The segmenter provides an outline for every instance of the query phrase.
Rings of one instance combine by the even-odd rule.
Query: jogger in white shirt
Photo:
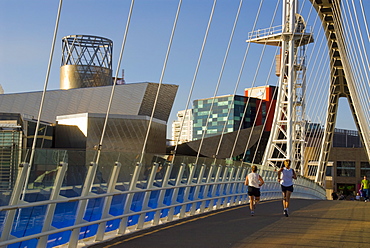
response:
[[[251,215],[254,216],[255,205],[259,202],[260,198],[260,188],[264,183],[264,181],[260,175],[256,173],[257,171],[257,166],[253,165],[251,168],[252,172],[247,175],[246,178],[245,183],[248,187],[248,192],[250,207]]]
[[[284,164],[285,167],[280,168],[278,172],[278,181],[281,185],[282,192],[283,196],[283,206],[284,210],[283,213],[287,218],[288,216],[288,210],[290,199],[291,194],[293,191],[293,179],[297,179],[297,177],[295,171],[291,168],[290,167],[291,162],[290,160],[286,160],[285,159]]]

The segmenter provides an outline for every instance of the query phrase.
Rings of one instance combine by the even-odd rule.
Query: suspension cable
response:
[[[259,71],[262,61],[265,51],[267,44],[267,40],[263,46],[263,47],[257,66],[256,72],[255,72],[251,87],[252,88],[253,88],[257,79],[257,74],[258,76]],[[256,116],[250,133],[246,144],[245,147],[242,159],[242,161],[244,161],[253,132],[255,123],[256,123],[257,117],[258,116]],[[275,7],[274,13],[272,19],[270,23],[270,28],[271,28],[275,20],[275,19],[280,1],[278,1]],[[248,97],[246,105],[243,112],[242,121],[246,116],[248,107],[251,97]],[[269,74],[270,76],[274,62],[272,61],[270,68]],[[241,124],[239,127],[239,130],[243,129],[242,128]],[[234,146],[236,145],[236,142],[235,141]],[[258,109],[257,112],[258,114]]]
[[[58,30],[61,12],[62,8],[63,0],[60,0],[59,3],[57,15],[52,42],[47,69],[44,85],[44,88],[42,94],[41,101],[38,114],[37,122],[35,130],[35,132],[33,140],[31,153],[29,161],[29,167],[28,167],[26,179],[25,184],[23,190],[22,199],[24,199],[25,193],[27,186],[29,178],[31,168],[33,164],[33,160],[34,158],[37,140],[38,132],[40,124],[42,112],[44,104],[46,92],[48,84],[53,56],[55,48],[56,38]]]
[[[121,47],[120,53],[115,76],[114,81],[112,88],[108,105],[102,131],[100,141],[97,150],[95,162],[98,163],[100,158],[101,150],[103,144],[103,140],[105,135],[107,125],[109,117],[109,115],[115,91],[115,88],[117,84],[118,72],[121,65],[123,55],[124,51],[130,24],[134,5],[135,0],[132,0],[131,3],[127,20],[124,34]]]
[[[367,33],[367,36],[370,42],[370,34],[369,30],[366,16],[362,2],[362,0],[359,0],[360,6],[361,4],[361,9],[364,21],[364,25],[366,29]]]
[[[185,115],[181,123],[180,128],[180,134],[177,138],[175,146],[173,153],[173,157],[172,160],[174,161],[176,154],[182,130],[184,124],[185,118],[187,115],[188,110],[189,112],[189,107],[191,99],[195,84],[198,73],[202,58],[204,50],[208,35],[209,28],[212,16],[212,11],[210,16],[205,34],[201,48],[198,58],[196,68],[193,77],[190,89],[188,95],[187,101],[185,107]],[[215,6],[215,1],[214,4]]]
[[[238,77],[236,82],[236,86],[234,92],[234,96],[241,80],[242,75],[244,71],[244,69],[249,52],[250,47],[250,43],[248,43],[244,55],[243,60],[240,67]],[[262,7],[263,1],[260,1],[260,2],[256,15],[254,23],[252,27],[252,32],[255,30],[260,14]],[[233,147],[231,150],[230,155],[230,159],[231,159],[234,152],[235,151],[236,143],[237,140],[240,132],[240,129],[238,129],[234,143]]]
[[[213,18],[213,16],[217,0],[214,0],[213,3],[212,9],[210,14],[206,30],[203,40],[202,46],[199,55],[195,71],[193,76],[191,92],[189,94],[191,93],[197,77],[200,65],[202,59],[205,46],[207,41],[208,35]],[[195,164],[197,164],[199,157],[199,150],[198,152]],[[201,145],[200,146],[201,148]]]
[[[181,8],[182,0],[179,0],[178,6],[173,26],[166,54],[160,78],[159,83],[156,94],[151,115],[148,126],[143,146],[139,163],[141,165],[143,161],[144,156],[147,143],[151,127],[153,121],[154,115],[156,109],[160,91],[162,84],[167,64],[167,63],[171,49],[172,43],[176,28],[179,15]]]
[[[224,58],[219,76],[217,83],[219,86],[222,76],[228,56],[230,48],[233,38],[236,26],[239,18],[240,12],[242,6],[243,0],[241,0],[238,8],[231,34],[230,35],[229,42],[227,46],[226,52]],[[223,130],[221,134],[220,139],[217,146],[214,159],[214,163],[216,162],[217,158],[221,145],[223,138],[224,132],[226,128],[226,124],[227,124],[230,111],[231,108],[229,108],[228,112],[228,116],[226,117],[225,124],[223,128]],[[232,100],[232,105],[234,101],[234,97]],[[207,124],[206,126],[206,131],[207,129]],[[235,91],[234,94],[233,96],[235,96]],[[211,115],[211,111],[210,109],[210,113]],[[214,93],[217,94],[217,92]],[[214,97],[213,101],[215,99]]]

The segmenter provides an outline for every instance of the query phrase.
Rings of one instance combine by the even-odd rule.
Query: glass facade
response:
[[[245,116],[243,117],[244,112],[248,99],[247,97],[235,95],[230,95],[213,98],[195,100],[193,103],[193,140],[197,140],[203,137],[208,137],[236,131],[240,128],[242,129],[251,127],[256,117],[256,99],[250,98]],[[212,106],[212,111],[210,111]]]
[[[40,122],[37,134],[36,144],[36,148],[51,148],[53,145],[53,137],[54,127],[49,124],[41,123]],[[35,131],[37,123],[36,120],[28,120],[24,121],[24,127],[22,128],[26,129],[27,135],[27,142],[26,147],[32,147],[33,139],[34,139]]]
[[[20,158],[20,149],[21,145],[22,131],[16,130],[7,130],[1,126],[0,137],[0,191],[12,189],[16,178],[17,168]]]
[[[361,177],[365,176],[366,175],[369,179],[370,175],[370,163],[368,162],[361,162]]]
[[[353,161],[337,161],[337,176],[346,177],[355,177],[356,175],[355,171],[356,167],[355,166],[355,162]]]
[[[335,132],[333,138],[333,147],[337,147],[356,148],[361,148],[362,146],[361,139],[358,133],[358,131],[352,130],[348,130],[335,128]]]
[[[30,152],[22,155],[22,149],[32,147],[36,125],[36,120],[28,119],[27,117],[23,117],[17,113],[1,113],[0,116],[0,190],[7,190],[13,188],[17,175],[18,166],[20,162],[29,161]],[[36,148],[50,148],[52,145],[53,127],[49,124],[43,122],[39,124],[39,128],[37,133]]]

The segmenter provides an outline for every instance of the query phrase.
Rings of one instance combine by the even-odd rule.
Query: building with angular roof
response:
[[[105,114],[107,110],[110,97],[113,85],[96,87],[78,88],[66,90],[51,90],[46,92],[44,107],[42,113],[41,120],[48,122],[55,123],[56,116],[83,113],[90,113]],[[145,83],[136,83],[116,85],[112,104],[110,114],[127,115],[139,115],[150,116],[153,108],[156,95],[159,84],[157,83],[143,82]],[[19,113],[32,118],[37,118],[42,95],[41,91],[37,92],[2,94],[0,96],[0,112],[9,113]],[[158,104],[155,111],[154,118],[167,122],[171,111],[178,87],[177,85],[167,84],[161,84]]]

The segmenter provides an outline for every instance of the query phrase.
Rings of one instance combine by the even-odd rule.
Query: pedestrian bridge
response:
[[[176,38],[177,22],[188,7],[179,0],[174,16],[170,37],[152,107],[145,111],[148,122],[140,151],[134,154],[110,151],[105,146],[112,101],[117,80],[113,83],[110,97],[97,99],[107,103],[106,116],[101,132],[93,133],[99,141],[84,151],[35,149],[48,82],[49,71],[47,74],[31,151],[22,152],[18,160],[23,161],[16,170],[3,180],[5,190],[0,192],[0,247],[24,247],[87,246],[121,236],[125,247],[145,246],[198,247],[291,247],[303,245],[321,247],[365,247],[369,242],[369,222],[368,207],[364,202],[326,201],[324,178],[337,118],[339,98],[346,97],[367,154],[370,154],[369,77],[368,52],[370,37],[365,13],[369,10],[365,1],[314,0],[304,1],[300,9],[295,0],[283,1],[284,26],[277,42],[273,39],[275,49],[266,48],[274,31],[276,10],[281,9],[279,1],[255,1],[235,6],[235,21],[231,21],[229,43],[212,49],[211,54],[225,50],[224,58],[218,69],[213,67],[206,71],[202,81],[197,78],[214,14],[232,5],[231,1],[220,1],[216,8],[216,0],[211,1],[207,26],[195,25],[193,16],[200,5],[190,6],[190,21],[186,26],[192,30]],[[190,79],[180,78],[190,83],[186,85],[188,100],[180,109],[191,110],[190,100],[213,96],[202,118],[206,121],[199,131],[202,135],[196,157],[183,156],[175,150],[169,155],[147,154],[147,147],[155,114],[161,112],[157,105],[166,72],[174,68],[171,75],[187,74],[183,63],[175,63],[166,70],[168,61],[183,62],[183,57],[190,49],[182,44],[179,49],[182,58],[170,59],[172,42],[186,40],[186,45],[198,51],[192,35],[197,26],[206,28],[195,64],[189,63],[194,72]],[[256,161],[257,151],[267,150],[258,171],[267,183],[261,188],[262,200],[254,217],[249,216],[247,190],[243,180],[252,167],[245,158],[250,145],[250,136],[241,155],[231,153],[226,159],[220,159],[219,154],[224,134],[232,131],[237,133],[235,140],[229,147],[235,148],[242,128],[249,126],[257,127],[257,116],[253,121],[248,114],[260,108],[267,117],[273,105],[259,104],[250,109],[247,102],[236,118],[245,122],[245,126],[235,124],[237,130],[226,128],[233,112],[230,108],[219,116],[212,112],[216,97],[223,94],[237,95],[240,82],[253,82],[242,86],[250,88],[257,86],[256,81],[277,86],[276,109],[267,145],[257,142],[263,149],[256,149],[248,161]],[[281,195],[276,170],[285,159],[291,159],[299,173],[288,218],[282,216]],[[215,132],[208,124],[213,121],[224,122],[220,139],[215,144],[217,151],[209,158],[200,157],[204,137]],[[144,5],[134,5],[132,0],[127,12],[127,20],[116,72],[120,71],[121,63],[132,16],[148,17],[140,12]],[[254,19],[241,25],[242,49],[232,53],[238,55],[230,60],[229,55],[240,12]],[[251,31],[252,36],[272,16],[266,41],[256,36],[260,45],[245,43],[246,32]],[[305,21],[312,24],[316,34],[314,47],[307,49],[301,46],[312,42],[312,34],[305,34]],[[219,40],[221,31],[227,30],[224,20],[216,24],[214,39]],[[55,43],[62,4],[60,0],[52,47]],[[304,152],[306,144],[315,148],[308,158]],[[218,58],[209,55],[207,66],[213,66]],[[146,43],[131,50],[135,56],[141,52]],[[278,82],[270,77],[276,62]],[[106,247],[122,247],[121,241],[114,241]],[[156,68],[159,62],[146,66],[140,62],[140,68]],[[242,79],[244,68],[249,68],[248,79]],[[224,73],[226,68],[241,68],[235,72]],[[239,65],[226,66],[228,61],[240,61]],[[219,12],[222,17],[234,17],[228,12]],[[265,58],[269,61],[266,67],[259,68]],[[315,162],[316,166],[306,166],[305,161]],[[140,41],[148,40],[148,34],[144,33]],[[210,72],[216,72],[218,79],[212,79]],[[227,73],[236,76],[222,80]],[[219,90],[222,82],[226,81],[223,91]],[[215,86],[209,87],[207,81],[215,82]],[[162,11],[149,11],[162,16]],[[14,188],[8,177],[15,180]],[[162,24],[156,24],[156,28],[163,29]],[[276,6],[272,14],[271,2]],[[13,142],[7,149],[15,149]],[[151,46],[151,52],[160,50]],[[194,86],[195,92],[206,95],[193,95]],[[163,7],[158,0],[158,10]],[[310,140],[305,137],[309,130]],[[288,19],[292,25],[285,25]],[[256,23],[261,18],[264,23]],[[235,79],[235,85],[230,84]]]
[[[12,192],[6,192],[2,194],[1,219],[1,239],[0,246],[19,247],[52,247],[60,245],[75,247],[79,244],[92,243],[101,241],[121,235],[133,233],[149,227],[159,226],[181,219],[245,204],[248,203],[247,188],[244,184],[245,177],[250,171],[251,164],[235,161],[231,161],[202,158],[195,164],[195,157],[185,157],[177,156],[174,161],[169,161],[162,157],[146,155],[146,161],[154,161],[146,166],[142,166],[122,154],[118,161],[111,161],[114,156],[102,153],[100,164],[92,163],[88,165],[87,171],[83,172],[84,166],[79,169],[74,166],[68,168],[68,162],[62,162],[43,175],[36,178],[34,182],[27,182],[34,187],[22,193],[20,185],[25,185],[28,164],[21,164],[16,185]],[[266,182],[261,191],[261,201],[269,201],[281,198],[281,192],[276,173],[272,167],[260,168],[259,172]],[[304,199],[326,199],[325,189],[307,178],[299,177],[295,183],[294,197]],[[66,183],[77,176],[79,184],[70,185]],[[16,204],[8,204],[15,199],[21,198],[24,194],[23,200]],[[71,158],[74,154],[68,154],[65,158]],[[48,176],[54,180],[47,181]],[[54,176],[49,175],[54,172]]]
[[[115,248],[122,247],[128,248],[139,247],[167,248],[172,247],[186,248],[191,247],[197,248],[210,247],[231,247],[235,248],[258,247],[365,247],[369,247],[370,237],[367,231],[370,227],[369,205],[361,201],[331,201],[313,200],[292,199],[289,218],[282,215],[282,205],[280,200],[264,201],[258,205],[255,216],[250,217],[248,206],[238,206],[213,212],[209,214],[195,216],[191,218],[155,228],[144,230],[135,234],[114,239],[108,242],[90,246],[94,248],[107,247]]]

